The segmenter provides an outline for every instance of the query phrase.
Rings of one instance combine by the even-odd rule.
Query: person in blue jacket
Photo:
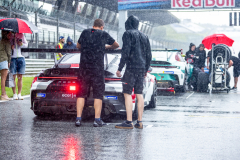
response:
[[[76,45],[70,37],[68,35],[67,42],[68,43],[64,44],[63,49],[77,49]],[[67,53],[62,53],[62,55],[66,54]]]

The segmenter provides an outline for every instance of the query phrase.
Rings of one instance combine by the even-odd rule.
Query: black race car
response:
[[[31,108],[36,115],[45,115],[45,113],[52,114],[76,114],[76,94],[81,88],[81,84],[77,84],[77,79],[79,71],[80,53],[68,53],[57,62],[53,67],[40,72],[34,79],[32,83],[31,90]],[[103,99],[103,107],[102,116],[108,116],[114,114],[126,115],[124,97],[122,91],[122,83],[120,78],[116,77],[116,73],[121,56],[118,54],[106,54],[105,57],[104,67],[105,69],[105,91]],[[144,81],[144,88],[143,92],[144,96],[144,105],[152,108],[156,107],[156,78],[152,75],[148,73]],[[89,94],[88,98],[86,98],[84,110],[82,116],[89,116],[94,115],[94,101],[92,97],[92,91],[93,90],[89,89]],[[136,98],[134,91],[132,94],[133,109],[133,113],[137,115]],[[122,73],[125,71],[123,69]]]

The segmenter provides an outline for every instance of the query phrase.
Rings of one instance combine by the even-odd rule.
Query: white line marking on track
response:
[[[29,95],[26,95],[21,97],[25,98],[29,98],[31,96]]]
[[[21,97],[25,98],[29,98],[31,96],[29,95],[26,95]],[[0,103],[3,102],[9,102],[7,101],[1,101],[0,99]]]
[[[196,92],[192,92],[186,99],[187,99],[195,93]]]
[[[153,125],[149,125],[146,127],[144,128],[149,128],[153,127]]]

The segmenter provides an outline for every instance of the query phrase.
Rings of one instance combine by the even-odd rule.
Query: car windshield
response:
[[[80,62],[80,54],[67,54],[67,56],[66,54],[60,62],[60,64],[79,64]]]
[[[59,63],[60,64],[79,64],[80,62],[80,60],[81,54],[76,54],[77,53],[73,54],[67,54],[63,57]],[[109,64],[115,59],[116,55],[117,54],[107,54],[108,64]],[[104,59],[104,65],[105,65],[107,64],[106,59]]]
[[[169,52],[163,51],[153,51],[152,54],[152,61],[167,61],[171,56],[174,52],[170,52],[169,50]]]

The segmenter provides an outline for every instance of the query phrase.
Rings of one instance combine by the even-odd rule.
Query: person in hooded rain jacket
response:
[[[197,84],[198,76],[199,72],[203,72],[205,64],[205,60],[204,55],[206,58],[206,53],[205,56],[202,52],[202,48],[200,50],[200,47],[199,48],[197,51],[196,48],[194,44],[192,43],[191,42],[189,49],[189,50],[186,54],[186,55],[185,59],[187,60],[188,59],[192,59],[193,61],[193,63],[191,63],[193,66],[193,72],[191,80],[191,84],[194,88],[194,90],[197,90]],[[200,45],[202,47],[203,47],[204,50],[204,46]]]
[[[192,59],[196,51],[196,48],[195,44],[191,43],[190,42],[189,51],[186,52],[185,60],[187,61],[187,59]]]
[[[132,107],[133,107],[131,94],[132,94],[134,88],[134,95],[135,93],[137,98],[138,114],[138,118],[137,122],[133,127],[141,129],[143,128],[142,120],[142,116],[144,107],[144,101],[142,93],[143,91],[143,82],[149,68],[152,57],[150,44],[147,36],[138,30],[139,20],[136,16],[130,16],[125,23],[125,27],[126,31],[124,33],[122,38],[123,44],[120,63],[119,64],[118,70],[116,73],[118,77],[121,77],[121,71],[126,64],[125,72],[122,78],[123,86],[123,93],[125,98],[125,102],[127,115],[127,120],[124,122],[115,126],[116,128],[125,129],[133,129],[132,118]]]
[[[63,49],[77,49],[76,45],[70,37],[71,36],[68,36],[67,41],[67,42],[68,43],[64,44]],[[64,54],[63,53],[63,55],[64,55]]]
[[[205,63],[206,55],[206,51],[204,50],[205,48],[206,47],[202,44],[200,44],[198,48],[196,50],[198,57],[199,55],[199,60],[197,66],[203,71],[204,71]]]

